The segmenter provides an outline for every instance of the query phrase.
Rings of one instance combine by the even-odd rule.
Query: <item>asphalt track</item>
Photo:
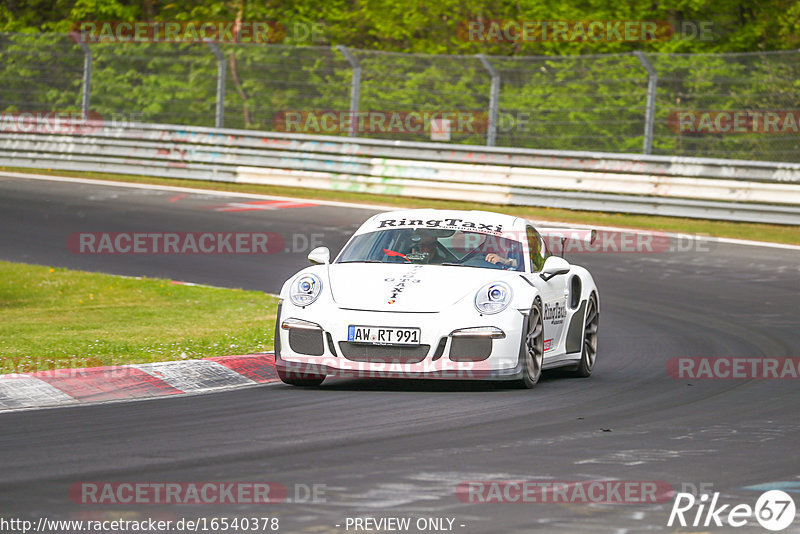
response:
[[[274,385],[193,397],[0,414],[0,498],[2,517],[116,518],[245,516],[280,517],[281,532],[345,532],[346,517],[454,517],[453,531],[466,533],[678,531],[665,525],[673,502],[650,504],[476,504],[463,502],[455,495],[458,483],[474,480],[592,480],[665,481],[677,488],[703,485],[721,493],[720,502],[754,504],[760,492],[746,487],[782,481],[800,487],[798,380],[691,380],[670,378],[665,367],[671,358],[687,356],[800,357],[800,330],[797,317],[800,255],[797,251],[710,243],[692,251],[649,254],[583,254],[569,258],[591,269],[601,292],[600,350],[594,376],[576,380],[548,373],[534,390],[517,390],[500,385],[418,381],[334,380],[315,390]],[[78,255],[67,250],[68,235],[83,231],[272,231],[286,237],[320,235],[334,253],[371,210],[323,206],[228,212],[213,209],[233,201],[211,193],[182,195],[173,192],[0,178],[0,259],[133,275],[164,276],[187,281],[276,292],[285,278],[305,265],[303,244],[273,255]],[[322,484],[326,494],[317,501],[263,505],[78,505],[67,496],[71,485],[80,481],[137,482],[274,481],[286,486]],[[698,530],[716,532],[730,530],[711,526]],[[797,520],[786,532],[798,532]]]

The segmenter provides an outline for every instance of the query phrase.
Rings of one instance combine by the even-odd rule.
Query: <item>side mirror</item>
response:
[[[313,264],[326,264],[330,263],[330,250],[326,247],[317,247],[311,251],[308,255],[308,261]]]
[[[543,280],[548,281],[554,277],[560,275],[568,274],[570,270],[570,265],[568,261],[560,257],[554,256],[550,256],[545,261],[540,276]]]

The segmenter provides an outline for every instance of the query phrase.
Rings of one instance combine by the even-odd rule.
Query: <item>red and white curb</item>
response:
[[[62,369],[22,374],[0,375],[0,412],[12,410],[141,399],[173,395],[192,394],[256,385],[278,381],[274,364],[274,356],[271,352],[245,355],[216,357],[205,359],[77,369]]]

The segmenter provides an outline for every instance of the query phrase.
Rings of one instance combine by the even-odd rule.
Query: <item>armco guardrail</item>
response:
[[[420,143],[152,124],[130,124],[123,127],[89,121],[70,131],[42,121],[11,131],[0,131],[0,166],[89,171],[354,191],[401,196],[489,202],[500,205],[522,205],[784,224],[800,224],[800,164],[561,151],[544,151],[430,143]]]

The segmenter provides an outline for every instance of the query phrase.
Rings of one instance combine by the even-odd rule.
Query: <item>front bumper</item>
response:
[[[459,314],[452,311],[432,313],[380,312],[343,309],[330,305],[299,307],[283,301],[278,311],[275,339],[276,365],[282,373],[296,376],[323,375],[345,377],[390,378],[431,378],[469,380],[509,380],[521,378],[523,372],[519,356],[526,317],[524,312],[510,308],[496,315],[481,315],[476,312]],[[347,342],[347,332],[350,325],[420,328],[420,345],[410,346],[359,344]]]

